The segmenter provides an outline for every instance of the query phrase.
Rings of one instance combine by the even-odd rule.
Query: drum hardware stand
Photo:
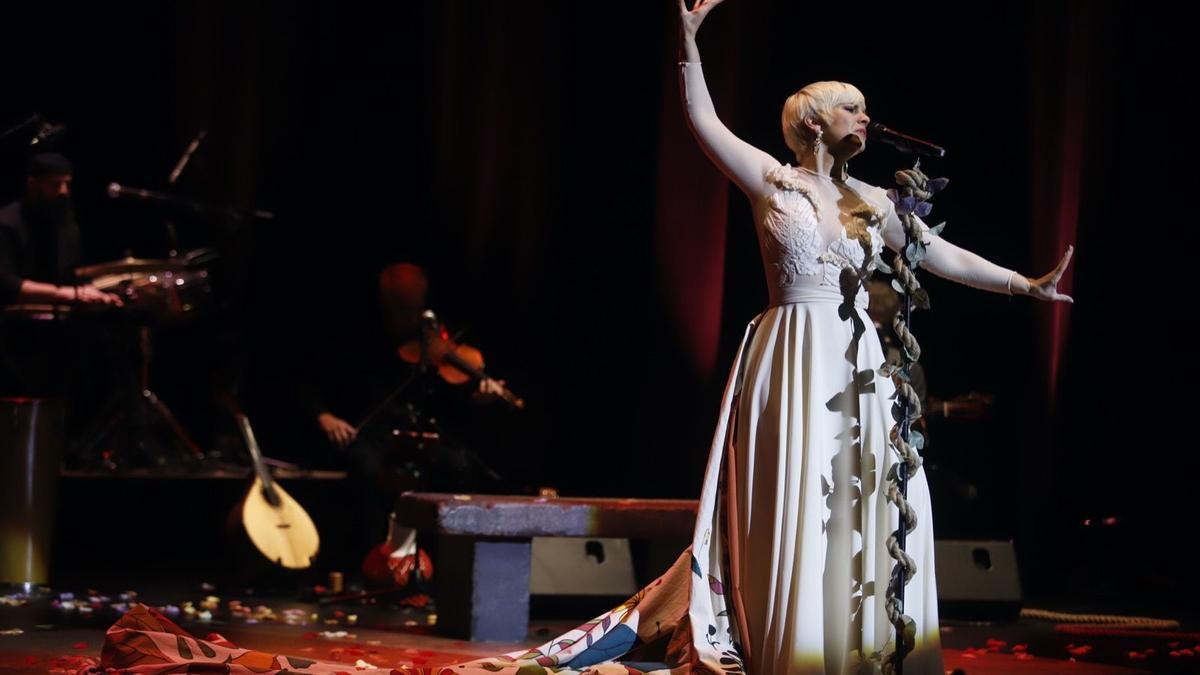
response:
[[[151,432],[157,427],[167,431],[166,445],[185,460],[199,461],[204,459],[205,453],[188,435],[169,408],[149,386],[149,368],[151,349],[150,326],[142,325],[137,327],[138,337],[138,361],[136,367],[137,377],[133,387],[128,385],[131,378],[126,378],[120,389],[107,403],[98,419],[99,429],[93,428],[94,434],[85,435],[86,442],[76,456],[86,459],[93,458],[99,450],[105,467],[111,470],[119,468],[124,459],[122,455],[127,443],[137,448],[137,456],[160,466],[168,464],[168,456],[163,451],[163,443],[155,443]],[[102,447],[107,440],[113,443],[108,449]]]
[[[168,442],[188,460],[204,460],[204,452],[187,434],[168,407],[150,387],[149,366],[152,343],[149,325],[138,325],[137,392],[118,393],[109,403],[100,419],[108,421],[84,448],[81,457],[93,457],[96,449],[106,440],[125,441],[122,426],[127,424],[133,427],[132,439],[143,457],[161,465],[166,462],[166,456],[151,451],[152,445],[149,432],[156,424],[169,433]],[[207,133],[203,128],[190,142],[170,172],[167,180],[168,192],[172,190]],[[179,260],[180,243],[174,220],[169,218],[165,223],[169,242],[168,260],[175,263]],[[107,468],[117,468],[113,452],[103,452],[102,456]]]
[[[188,145],[168,176],[167,185],[167,193],[172,192],[180,176],[189,163],[191,158],[207,135],[207,130],[201,129]],[[167,258],[174,260],[178,257],[180,246],[177,229],[173,219],[167,219],[166,226],[170,248]]]

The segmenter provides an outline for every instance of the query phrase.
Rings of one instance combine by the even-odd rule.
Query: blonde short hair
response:
[[[855,86],[846,83],[833,81],[823,81],[809,84],[790,96],[785,102],[782,112],[782,129],[787,146],[798,156],[811,149],[815,136],[803,121],[810,117],[818,117],[827,124],[831,122],[831,111],[838,106],[849,103],[856,104],[865,109],[865,97]]]

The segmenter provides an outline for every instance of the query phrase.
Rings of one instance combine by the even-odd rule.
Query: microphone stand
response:
[[[180,176],[189,163],[192,156],[208,133],[202,128],[195,137],[186,147],[183,153],[170,173],[167,181],[168,193],[172,192]],[[178,234],[173,218],[169,218],[166,222],[166,226],[170,248],[168,254],[169,259],[173,260],[178,256],[179,246]]]
[[[418,375],[425,376],[432,366],[432,362],[429,356],[429,330],[436,330],[436,318],[431,310],[426,310],[422,315],[422,324],[419,330],[420,357],[417,367],[404,381],[369,412],[355,428],[356,433],[360,431],[376,417],[390,406],[395,399],[407,390],[410,385],[416,380]],[[432,326],[427,324],[432,320]]]
[[[23,121],[5,130],[0,133],[0,144],[4,144],[11,138],[22,136],[28,137],[32,133],[32,138],[29,138],[26,144],[26,149],[32,148],[37,149],[56,142],[65,130],[65,126],[52,124],[46,121],[41,114],[36,113]]]
[[[42,125],[45,122],[40,114],[34,114],[23,121],[7,129],[0,133],[0,143],[7,141],[10,138],[27,131],[33,127]]]
[[[244,220],[249,219],[272,220],[276,216],[273,212],[260,209],[247,210],[234,207],[218,205],[174,196],[166,193],[124,186],[114,182],[108,186],[108,194],[110,198],[118,198],[122,197],[164,204],[196,214],[209,214],[222,216],[229,219]]]
[[[884,271],[895,272],[893,287],[902,294],[902,309],[893,319],[893,330],[903,346],[900,365],[885,364],[881,371],[889,377],[896,375],[900,380],[896,388],[896,405],[899,413],[892,440],[898,457],[887,477],[892,486],[888,491],[889,499],[899,511],[898,527],[888,539],[889,553],[895,562],[886,593],[886,611],[895,631],[895,648],[884,667],[884,672],[903,675],[904,658],[914,649],[917,631],[925,627],[917,627],[912,618],[904,614],[905,586],[917,570],[915,561],[906,551],[906,535],[917,526],[917,515],[907,500],[909,479],[921,465],[920,451],[924,445],[924,436],[911,425],[922,414],[920,400],[910,381],[911,366],[920,358],[921,349],[910,329],[913,309],[929,309],[929,298],[914,274],[925,256],[924,234],[917,219],[928,214],[931,207],[927,201],[948,183],[946,178],[930,179],[920,170],[920,158],[913,168],[895,173],[900,187],[887,191],[905,228],[905,247],[894,258],[894,269],[881,267]],[[939,224],[928,231],[933,235],[938,235],[945,224]]]

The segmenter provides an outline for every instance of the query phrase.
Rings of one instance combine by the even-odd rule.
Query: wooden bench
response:
[[[439,633],[472,640],[523,642],[528,632],[532,537],[604,537],[645,539],[691,536],[698,504],[695,500],[621,499],[613,498],[559,498],[422,493],[409,492],[398,497],[395,512],[398,524],[439,535],[435,576]]]

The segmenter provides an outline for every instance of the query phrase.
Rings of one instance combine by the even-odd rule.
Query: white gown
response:
[[[751,200],[771,306],[752,322],[731,371],[711,451],[692,550],[701,567],[692,585],[691,630],[695,637],[715,615],[715,635],[729,635],[749,672],[757,674],[876,672],[894,648],[894,631],[886,616],[885,595],[893,564],[885,543],[900,521],[897,511],[886,498],[888,473],[898,458],[889,441],[895,388],[891,379],[878,374],[885,357],[866,310],[867,294],[854,275],[842,276],[847,267],[860,271],[886,245],[896,251],[905,245],[903,227],[885,191],[852,178],[831,191],[832,180],[780,163],[737,138],[717,119],[699,64],[683,64],[681,81],[688,120],[702,148]],[[905,659],[905,673],[943,674],[939,634],[932,517],[926,473],[919,469],[908,481],[908,499],[918,515],[918,526],[908,534],[906,550],[916,561],[917,571],[905,588],[904,610],[917,626],[915,650]],[[1012,272],[932,235],[925,235],[928,253],[922,267],[940,276],[984,290],[1009,294]],[[718,651],[693,638],[699,660],[720,673]],[[725,593],[705,603],[702,578],[711,576]],[[820,194],[837,194],[837,202],[824,204]],[[723,611],[736,620],[720,624]]]
[[[870,200],[887,199],[864,185],[857,185],[870,208],[856,218],[865,236],[861,242],[843,230],[827,244],[816,214],[822,209],[814,177],[792,167],[778,167],[767,178],[776,189],[755,212],[772,305],[760,317],[741,358],[743,375],[734,374],[733,388],[740,386],[729,449],[737,483],[734,496],[742,562],[734,574],[745,618],[743,649],[753,673],[871,673],[893,649],[893,629],[885,613],[885,595],[893,564],[885,543],[899,524],[899,514],[886,498],[888,472],[897,459],[888,437],[893,424],[894,384],[877,370],[886,361],[874,327],[866,312],[867,294],[853,275],[842,291],[841,275],[847,265],[857,270],[881,250],[887,206]],[[918,470],[909,480],[908,497],[920,520],[907,539],[907,551],[917,561],[917,573],[905,588],[905,611],[918,627],[916,650],[906,659],[905,673],[942,673],[929,494],[924,470]]]

